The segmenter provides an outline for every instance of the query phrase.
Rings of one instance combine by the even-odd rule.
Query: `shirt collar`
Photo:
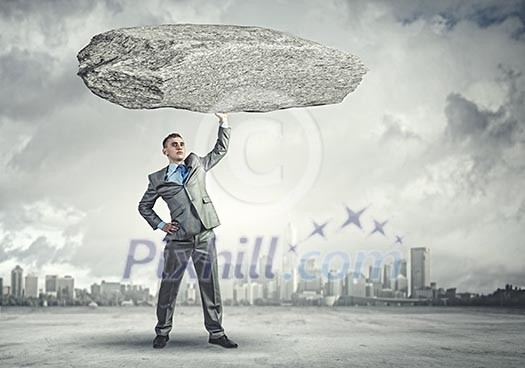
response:
[[[168,172],[174,172],[179,165],[180,164],[170,162],[168,166]],[[183,161],[181,164],[185,165],[185,164]]]
[[[168,172],[171,172],[175,171],[178,165],[179,164],[170,162],[168,168]]]

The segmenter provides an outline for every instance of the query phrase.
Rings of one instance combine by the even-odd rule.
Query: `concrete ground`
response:
[[[239,344],[239,348],[230,350],[207,343],[201,308],[176,306],[174,329],[166,348],[160,350],[152,348],[155,309],[151,307],[100,307],[94,310],[86,307],[55,307],[44,309],[3,307],[0,313],[0,367],[131,367],[307,367],[525,367],[525,312],[489,308],[416,307],[225,307],[223,323],[228,336]]]

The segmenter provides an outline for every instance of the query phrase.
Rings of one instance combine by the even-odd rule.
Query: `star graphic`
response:
[[[294,254],[298,253],[296,252],[297,244],[293,245],[292,244],[288,244],[289,250],[288,248],[288,252],[293,252]]]
[[[379,232],[385,236],[385,234],[383,228],[386,224],[389,221],[387,220],[381,223],[373,219],[375,228],[374,229],[373,231],[368,234],[368,236],[369,236],[375,233],[375,232]]]
[[[353,224],[361,229],[362,229],[362,226],[360,222],[360,217],[364,211],[369,207],[367,206],[356,212],[355,212],[351,209],[348,206],[344,205],[348,216],[347,220],[341,225],[340,229],[345,227],[351,224]]]
[[[401,240],[405,237],[403,236],[401,236],[395,235],[396,239],[394,243],[394,244],[398,244],[397,243],[401,245],[403,245],[403,241]]]
[[[316,223],[316,222],[312,220],[312,222],[314,226],[315,229],[312,232],[307,238],[309,238],[315,235],[315,234],[319,234],[321,236],[325,239],[326,239],[326,237],[324,233],[324,228],[328,223],[329,221],[326,222],[320,225]]]

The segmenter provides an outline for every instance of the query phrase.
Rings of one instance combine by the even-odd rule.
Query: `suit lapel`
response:
[[[169,165],[167,166],[161,171],[162,175],[161,177],[161,181],[165,181],[168,171],[169,167]]]
[[[192,154],[189,154],[184,161],[189,171],[188,176],[186,180],[186,182],[190,180],[192,176],[195,172],[196,167],[195,160]]]
[[[166,167],[158,171],[154,174],[155,176],[155,178],[158,184],[162,184],[167,182],[165,181],[168,168],[168,166],[166,166]]]

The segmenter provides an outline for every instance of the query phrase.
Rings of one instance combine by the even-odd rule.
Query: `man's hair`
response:
[[[175,138],[178,137],[182,139],[184,138],[178,133],[172,133],[163,139],[162,144],[163,148],[166,148],[167,141],[171,138]]]

